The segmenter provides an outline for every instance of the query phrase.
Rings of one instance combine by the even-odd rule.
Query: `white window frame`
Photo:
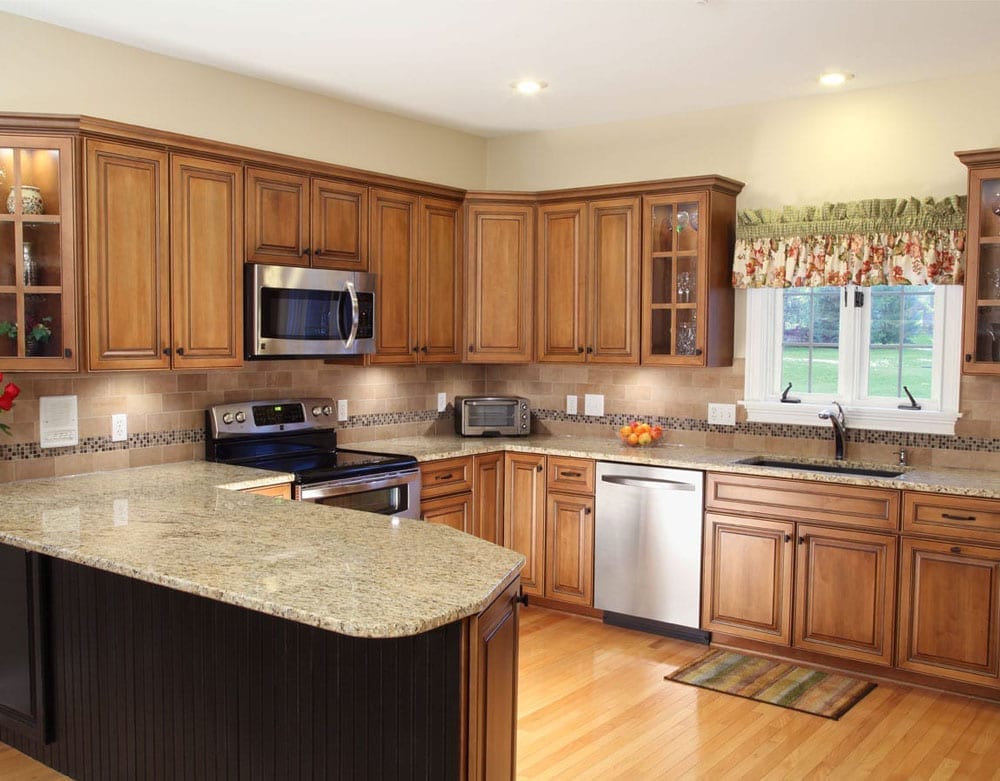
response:
[[[962,285],[942,285],[935,288],[935,322],[933,339],[932,394],[930,399],[917,398],[922,410],[900,410],[897,405],[904,400],[866,398],[868,354],[868,340],[847,338],[841,345],[839,387],[847,391],[843,394],[807,394],[793,388],[788,396],[802,399],[800,404],[780,402],[781,353],[783,329],[783,288],[747,289],[746,312],[745,384],[743,404],[750,422],[757,422],[830,427],[828,422],[819,418],[818,413],[836,400],[844,406],[849,428],[947,435],[954,435],[959,412],[962,347]],[[856,333],[868,333],[871,314],[870,295],[865,295],[865,307],[841,307],[841,333],[854,328]],[[847,295],[853,296],[853,286],[848,286]]]

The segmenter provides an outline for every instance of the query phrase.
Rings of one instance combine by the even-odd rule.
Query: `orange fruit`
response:
[[[628,436],[626,441],[630,445],[634,446],[638,443],[639,439],[639,434],[633,433]]]
[[[622,426],[619,431],[620,436],[626,437],[633,432],[630,426]]]

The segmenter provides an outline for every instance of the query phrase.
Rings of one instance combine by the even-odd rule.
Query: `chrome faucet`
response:
[[[819,418],[825,420],[829,420],[833,426],[834,430],[835,444],[835,460],[844,460],[845,446],[846,424],[845,414],[843,408],[839,402],[835,401],[831,403],[836,407],[836,412],[831,408],[826,408],[818,413]]]

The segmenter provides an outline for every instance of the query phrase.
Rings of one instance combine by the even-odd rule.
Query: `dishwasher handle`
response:
[[[659,490],[682,491],[696,491],[696,486],[687,482],[645,477],[632,477],[617,475],[603,475],[601,478],[603,482],[626,486]]]

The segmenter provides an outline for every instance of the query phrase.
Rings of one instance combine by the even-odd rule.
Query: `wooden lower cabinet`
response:
[[[516,699],[518,670],[518,599],[519,584],[516,579],[488,608],[470,622],[469,678],[468,683],[468,779],[479,781],[511,781],[515,778],[517,711]]]
[[[509,453],[505,454],[504,546],[512,549],[525,556],[526,562],[521,574],[521,583],[524,593],[542,596],[544,592],[545,501],[545,456],[531,453]]]
[[[791,641],[791,607],[794,523],[706,513],[705,519],[702,628],[788,646]]]
[[[472,533],[476,536],[498,545],[503,545],[504,501],[504,452],[475,455],[473,459],[473,523]]]
[[[903,537],[902,541],[897,666],[903,669],[1000,689],[1000,549],[969,544],[927,540]]]
[[[545,584],[544,595],[549,598],[587,606],[593,605],[594,559],[594,498],[590,496],[549,492],[547,497],[545,563]]]
[[[6,728],[33,740],[44,742],[47,734],[47,700],[49,687],[47,682],[43,599],[40,569],[43,559],[39,554],[0,544],[0,679],[0,728]]]
[[[425,500],[421,500],[421,518],[426,522],[444,524],[463,532],[472,533],[473,525],[473,494],[469,491],[457,494]]]
[[[266,486],[256,488],[244,489],[242,492],[291,500],[292,496],[292,488],[291,483],[283,483],[278,485]]]
[[[893,660],[892,651],[897,541],[893,535],[799,525],[797,531],[794,601],[794,647],[889,666]]]

